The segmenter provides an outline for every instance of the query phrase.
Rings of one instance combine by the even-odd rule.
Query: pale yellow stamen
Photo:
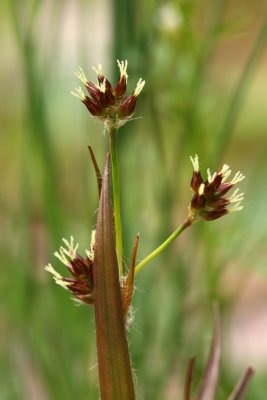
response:
[[[240,203],[244,198],[244,193],[238,193],[239,189],[236,189],[233,194],[229,197],[229,201],[232,203],[237,203],[241,204]]]
[[[119,62],[121,61],[117,60],[118,65],[120,70],[120,78],[125,77],[127,83],[128,76],[127,72],[128,62],[127,60]]]
[[[67,258],[64,253],[62,246],[59,251],[55,252],[54,251],[54,256],[58,258],[64,265],[69,266],[70,264],[69,260]]]
[[[81,88],[82,87],[75,88],[76,92],[74,92],[72,90],[71,94],[75,96],[76,97],[77,97],[83,101],[83,99],[84,101],[86,97]]]
[[[225,175],[226,172],[229,171],[229,166],[226,164],[224,164],[220,172],[221,175]]]
[[[69,243],[66,239],[62,239],[67,248],[65,248],[62,246],[60,247],[59,252],[55,252],[54,254],[64,265],[69,266],[70,264],[70,260],[74,260],[77,254],[77,250],[79,245],[77,243],[75,247],[74,245],[74,240],[72,235]]]
[[[199,188],[198,193],[199,195],[203,195],[204,193],[205,184],[203,183],[202,182]]]
[[[95,240],[95,236],[96,232],[94,229],[91,234],[91,237],[90,250],[86,250],[86,254],[91,261],[95,260],[94,259],[94,252]]]
[[[140,78],[137,84],[134,92],[134,96],[138,97],[137,96],[139,95],[143,88],[145,84],[145,81]]]
[[[81,80],[82,83],[86,85],[88,81],[86,77],[82,68],[80,67],[79,66],[76,72],[75,71],[75,76],[80,80]]]
[[[50,263],[44,267],[45,270],[53,275],[53,277],[57,279],[61,279],[62,277],[52,266]]]
[[[231,182],[232,185],[233,183],[233,185],[243,180],[245,177],[239,170],[235,175]]]
[[[209,183],[213,182],[217,174],[215,171],[212,176],[210,170],[208,167],[207,172],[208,181]]]
[[[190,156],[190,159],[192,163],[194,171],[197,172],[199,172],[199,162],[198,155],[194,155],[196,156],[194,158]]]
[[[224,164],[219,174],[221,174],[222,178],[222,182],[225,182],[230,175],[231,174],[231,170],[229,166],[226,164]]]
[[[102,83],[96,84],[96,87],[103,93],[107,92],[106,91],[106,78],[105,78]]]
[[[65,254],[71,258],[72,259],[74,259],[76,257],[78,246],[79,248],[79,244],[77,243],[75,247],[74,244],[74,239],[72,235],[71,238],[70,242],[69,242],[64,238],[62,239],[65,244],[67,247],[67,249],[61,247]]]
[[[240,202],[237,203],[232,207],[228,209],[228,211],[233,212],[237,211],[241,211],[244,207],[240,205],[242,203]]]
[[[93,65],[92,68],[95,72],[97,75],[98,76],[102,76],[103,74],[102,66],[99,62],[97,65],[97,67],[96,69]]]
[[[57,284],[61,286],[65,289],[68,289],[68,283],[63,281],[62,278],[62,276],[54,269],[50,263],[47,265],[46,265],[44,269],[48,272],[52,274],[54,279]]]

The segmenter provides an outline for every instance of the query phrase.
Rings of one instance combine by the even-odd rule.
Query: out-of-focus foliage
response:
[[[139,258],[144,257],[181,223],[186,215],[190,196],[191,169],[189,156],[197,153],[205,166],[217,170],[225,161],[235,170],[240,169],[247,177],[242,186],[246,194],[244,210],[221,220],[194,226],[137,277],[135,299],[136,314],[129,340],[136,377],[139,399],[179,399],[188,360],[193,353],[198,359],[194,388],[203,369],[211,335],[212,302],[220,300],[223,312],[224,354],[218,399],[225,399],[239,376],[249,363],[257,369],[248,394],[248,400],[263,399],[266,392],[267,339],[266,334],[267,273],[266,260],[267,219],[266,206],[266,65],[267,9],[265,1],[220,0],[124,1],[33,1],[22,2],[11,0],[0,4],[1,76],[1,98],[0,107],[1,129],[0,165],[1,171],[1,234],[0,399],[73,399],[98,398],[93,310],[86,307],[76,307],[66,292],[57,289],[42,267],[50,261],[60,268],[52,255],[64,237],[74,236],[84,249],[89,247],[91,228],[96,224],[97,188],[86,145],[92,145],[101,166],[107,149],[107,141],[101,125],[94,122],[84,107],[69,93],[78,83],[72,72],[81,64],[90,79],[95,79],[91,66],[101,62],[105,70],[117,76],[116,59],[129,59],[129,86],[133,89],[139,76],[147,81],[135,114],[136,118],[121,129],[119,146],[125,254],[128,261],[136,233],[140,232]]]

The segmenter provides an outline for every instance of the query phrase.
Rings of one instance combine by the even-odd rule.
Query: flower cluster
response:
[[[189,218],[194,222],[200,219],[203,219],[209,221],[217,219],[233,211],[238,211],[242,209],[241,203],[244,197],[244,193],[238,193],[240,189],[236,189],[230,197],[225,197],[229,190],[233,188],[238,183],[244,179],[244,175],[239,172],[236,173],[231,181],[227,181],[227,180],[231,173],[231,171],[228,165],[224,164],[220,172],[215,172],[212,176],[209,168],[207,171],[207,178],[204,182],[199,167],[198,155],[193,158],[191,156],[191,161],[194,169],[191,184],[191,188],[193,192],[193,196],[189,208]]]
[[[80,303],[90,304],[94,304],[94,257],[95,235],[95,231],[92,231],[90,250],[86,250],[86,257],[84,258],[77,253],[78,244],[74,245],[74,240],[71,235],[70,242],[64,238],[62,239],[65,246],[60,247],[59,251],[55,252],[54,255],[65,265],[72,275],[72,277],[63,277],[56,271],[50,263],[45,266],[45,270],[52,274],[56,283],[66,289],[69,290]],[[120,284],[121,298],[125,318],[127,325],[132,317],[127,314],[130,310],[131,303],[133,292],[134,267],[138,241],[139,237],[138,237],[135,244],[132,261],[127,276],[120,276]]]
[[[72,236],[69,243],[65,238],[63,241],[66,247],[61,246],[59,251],[54,253],[54,254],[69,270],[73,277],[71,278],[62,277],[49,263],[45,268],[45,270],[51,273],[54,277],[56,283],[69,290],[76,298],[80,302],[88,304],[93,304],[94,300],[93,285],[93,274],[94,252],[95,231],[92,232],[91,247],[90,251],[86,250],[86,258],[81,257],[77,252],[78,244],[74,246],[74,241]]]
[[[134,112],[137,98],[145,85],[145,81],[140,78],[133,93],[128,97],[126,97],[127,79],[128,79],[127,70],[128,62],[117,60],[120,72],[120,76],[117,85],[113,88],[111,84],[103,74],[102,69],[102,65],[99,63],[97,68],[93,68],[97,75],[98,83],[95,83],[88,81],[81,67],[77,70],[76,75],[85,86],[90,96],[84,94],[81,87],[76,88],[76,92],[71,93],[79,98],[80,98],[92,115],[102,121],[107,127],[113,127],[117,129],[128,121],[132,116]]]

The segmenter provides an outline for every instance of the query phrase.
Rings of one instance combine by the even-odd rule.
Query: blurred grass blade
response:
[[[214,309],[214,328],[213,339],[208,360],[205,369],[203,377],[201,382],[200,389],[196,398],[198,400],[214,400],[215,398],[216,391],[219,373],[220,362],[221,350],[221,323],[219,307],[216,303]]]
[[[222,124],[221,128],[218,133],[215,147],[213,153],[213,161],[218,161],[224,152],[235,124],[239,115],[239,113],[244,97],[244,93],[256,65],[256,63],[263,50],[267,40],[267,16],[263,23],[249,57],[247,62],[244,68],[239,81],[229,103],[225,118]]]
[[[190,400],[191,398],[191,389],[193,373],[195,361],[195,357],[192,357],[189,361],[189,362],[186,375],[184,391],[184,400]]]
[[[247,394],[248,385],[253,374],[253,370],[252,368],[248,368],[237,384],[232,393],[228,399],[229,400],[244,400],[245,398],[246,392]]]
[[[123,312],[120,289],[118,267],[115,245],[113,211],[110,203],[109,188],[109,179],[110,171],[108,154],[106,161],[102,184],[96,232],[94,267],[95,305],[96,339],[98,362],[99,380],[101,400],[134,400],[135,396],[129,355],[124,324]]]

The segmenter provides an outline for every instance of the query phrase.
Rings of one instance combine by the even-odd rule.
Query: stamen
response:
[[[60,247],[59,252],[55,252],[54,254],[64,265],[69,266],[70,264],[70,262],[68,258],[70,258],[70,260],[74,260],[77,254],[77,250],[79,246],[78,242],[75,247],[74,245],[74,241],[73,236],[71,236],[70,241],[69,243],[65,238],[62,239],[67,248],[65,248],[62,246]]]
[[[96,72],[97,76],[101,76],[103,75],[102,66],[99,62],[97,65],[97,67],[96,69],[93,65],[92,68],[95,72]]]
[[[69,243],[65,238],[62,239],[65,244],[67,247],[67,249],[66,249],[63,247],[61,247],[62,251],[68,256],[72,259],[74,259],[77,253],[77,250],[79,246],[78,242],[75,247],[74,244],[74,239],[72,235]]]
[[[199,172],[199,164],[198,155],[194,155],[196,156],[194,158],[190,156],[190,159],[192,163],[194,171],[197,172]]]
[[[145,84],[145,81],[140,78],[137,84],[133,95],[137,97],[139,95],[143,88]]]
[[[61,286],[65,289],[68,289],[68,283],[63,281],[62,278],[62,276],[54,269],[50,263],[47,265],[46,265],[44,269],[48,272],[52,274],[54,279],[57,284]]]
[[[215,171],[212,176],[209,168],[207,170],[208,181],[209,183],[213,182],[217,174]]]
[[[231,170],[229,166],[226,164],[224,164],[220,172],[219,173],[222,177],[222,182],[225,182],[230,175],[231,174]]]
[[[230,167],[226,164],[224,164],[220,172],[220,174],[225,175],[226,172],[228,171]]]
[[[57,279],[61,279],[62,277],[52,266],[50,263],[44,267],[45,270],[53,275],[53,277]]]
[[[82,68],[80,67],[79,66],[76,72],[75,71],[75,76],[80,80],[81,80],[82,83],[86,85],[88,81],[86,77]]]
[[[228,209],[229,212],[233,212],[242,210],[244,207],[244,206],[239,205],[242,203],[240,202],[239,202],[237,203],[232,207]]]
[[[203,195],[204,194],[205,184],[203,183],[202,182],[199,188],[198,193],[199,195]]]
[[[77,87],[79,88],[75,88],[76,92],[76,93],[72,91],[70,93],[76,97],[77,97],[83,101],[87,98],[86,97],[81,88],[82,87]]]
[[[120,72],[120,78],[125,77],[127,83],[128,76],[127,72],[128,62],[127,60],[119,62],[121,61],[117,60],[118,65]]]
[[[106,78],[105,78],[102,83],[96,84],[96,87],[103,93],[107,92],[106,91]]]
[[[240,204],[240,203],[244,198],[244,193],[238,193],[239,189],[236,189],[234,193],[229,197],[229,201],[232,203],[237,202]]]
[[[60,252],[54,252],[54,256],[58,258],[64,265],[69,266],[70,264],[69,260],[68,260],[63,251],[63,250],[62,246],[59,251]]]
[[[231,182],[232,185],[233,183],[233,185],[243,180],[245,177],[239,170],[235,175]]]
[[[90,250],[87,250],[86,248],[86,254],[88,258],[92,261],[94,260],[94,253],[95,237],[96,231],[94,230],[92,230],[91,237]]]

